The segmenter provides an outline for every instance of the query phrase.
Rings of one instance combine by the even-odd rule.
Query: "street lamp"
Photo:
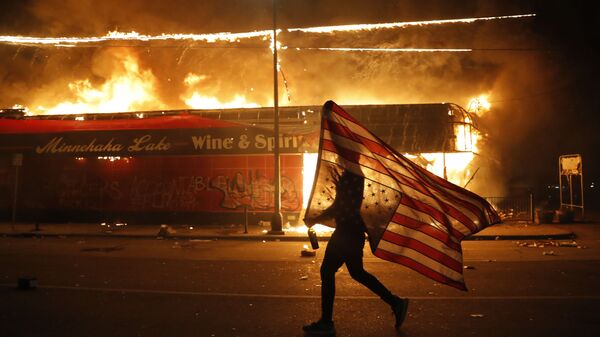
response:
[[[274,85],[274,211],[271,222],[271,230],[267,233],[277,235],[283,235],[282,225],[283,219],[281,211],[280,177],[280,155],[279,132],[279,118],[278,95],[278,67],[277,44],[277,33],[276,10],[276,0],[273,0],[273,63]]]

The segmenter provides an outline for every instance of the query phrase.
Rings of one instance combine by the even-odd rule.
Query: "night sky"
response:
[[[422,27],[320,37],[283,34],[280,39],[291,47],[367,47],[474,48],[474,52],[464,55],[393,55],[282,50],[281,59],[292,97],[288,105],[321,104],[331,98],[342,105],[354,103],[352,96],[359,93],[377,103],[453,102],[465,107],[469,98],[489,92],[493,110],[482,116],[479,125],[488,135],[487,151],[500,165],[499,179],[512,189],[529,189],[542,198],[547,197],[545,186],[558,184],[557,163],[559,155],[578,153],[583,156],[588,207],[599,209],[600,160],[597,155],[600,144],[598,132],[600,107],[598,102],[600,70],[594,49],[599,43],[598,15],[589,1],[370,1],[283,0],[278,2],[278,27],[283,28],[368,23],[432,20],[536,13],[535,18],[491,21],[484,23]],[[211,1],[157,0],[104,1],[78,0],[20,1],[3,1],[0,5],[0,35],[47,36],[80,36],[103,35],[112,30],[141,32],[145,34],[235,32],[272,29],[272,3],[264,0]],[[268,53],[255,56],[251,48],[244,49],[242,58],[229,48],[191,51],[194,61],[173,63],[175,48],[152,49],[138,47],[143,66],[151,68],[161,85],[160,91],[166,106],[178,108],[176,89],[168,85],[172,79],[181,78],[192,68],[203,68],[212,80],[210,90],[216,96],[253,87],[250,98],[264,104],[272,93],[272,76],[269,72]],[[63,76],[66,81],[92,73],[99,82],[104,73],[91,70],[97,63],[98,56],[106,52],[99,48],[71,51],[0,45],[0,107],[10,107],[14,104],[32,104],[57,87],[66,83],[56,80]]]

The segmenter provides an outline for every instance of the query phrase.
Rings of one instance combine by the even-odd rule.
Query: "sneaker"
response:
[[[392,306],[392,310],[395,317],[395,327],[396,329],[400,328],[405,319],[407,313],[408,305],[409,301],[408,298],[400,298],[396,296],[395,297],[395,301],[396,303]]]
[[[335,328],[333,322],[325,322],[320,320],[307,325],[303,326],[303,330],[307,335],[318,336],[335,336]]]

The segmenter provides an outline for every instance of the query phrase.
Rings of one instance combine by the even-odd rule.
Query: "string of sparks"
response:
[[[133,31],[128,33],[113,31],[104,36],[94,37],[60,37],[56,38],[48,37],[0,36],[0,43],[14,45],[34,46],[38,45],[60,47],[76,47],[80,45],[92,45],[109,42],[126,41],[148,42],[159,41],[186,41],[213,43],[220,42],[238,42],[243,39],[260,38],[273,40],[273,30],[258,31],[238,33],[225,32],[208,34],[175,34],[145,35]],[[337,32],[362,31],[369,31],[379,29],[388,29],[415,26],[437,25],[463,23],[471,23],[483,21],[527,18],[536,16],[536,14],[521,14],[514,15],[471,18],[438,20],[368,24],[345,25],[284,29],[288,32],[297,32],[319,34],[329,34]],[[469,52],[473,49],[458,49],[450,48],[446,49],[428,48],[294,48],[299,49],[334,51],[371,51],[394,52]],[[283,31],[278,29],[277,34]]]

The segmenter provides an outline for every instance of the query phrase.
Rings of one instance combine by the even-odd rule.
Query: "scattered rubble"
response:
[[[316,255],[316,250],[310,249],[309,249],[308,245],[304,245],[303,249],[301,251],[301,257],[315,257]]]
[[[157,238],[164,238],[176,233],[176,230],[174,229],[170,226],[165,224],[161,224],[159,231],[157,234]]]
[[[38,287],[38,283],[37,279],[38,278],[26,276],[28,277],[19,277],[17,283],[18,289],[23,290],[30,290],[35,289]]]
[[[535,248],[556,247],[561,247],[584,248],[588,248],[585,246],[581,246],[574,240],[559,241],[555,240],[544,240],[542,241],[535,241],[531,242],[525,241],[514,241],[514,243],[521,247]]]

